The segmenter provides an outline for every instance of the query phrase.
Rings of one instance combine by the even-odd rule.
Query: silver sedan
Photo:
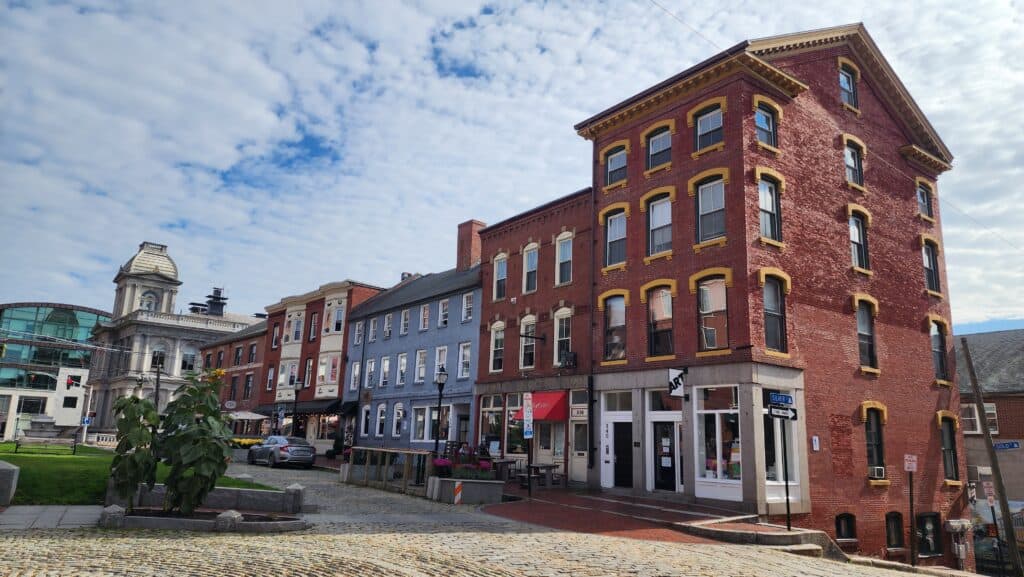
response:
[[[271,467],[277,467],[283,465],[299,465],[307,469],[313,466],[316,452],[315,448],[304,438],[279,436],[270,436],[260,444],[249,447],[247,458],[249,464],[264,463]]]

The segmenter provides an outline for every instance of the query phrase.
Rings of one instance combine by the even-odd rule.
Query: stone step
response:
[[[823,556],[823,550],[821,546],[809,543],[791,545],[776,547],[778,550],[793,554],[802,556],[819,558]]]

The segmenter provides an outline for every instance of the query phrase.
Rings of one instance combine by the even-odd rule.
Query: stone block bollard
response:
[[[243,519],[243,515],[237,511],[233,510],[227,510],[220,514],[215,518],[214,531],[218,532],[233,531],[237,531],[238,528]]]
[[[117,505],[111,505],[106,507],[102,510],[99,522],[99,526],[102,528],[115,529],[124,527],[125,523],[125,509]]]
[[[252,475],[243,473],[244,474],[234,475],[235,480],[251,481],[250,482],[254,479]]]
[[[301,485],[296,483],[285,488],[286,511],[294,514],[302,512],[305,488]]]
[[[8,506],[13,499],[18,483],[20,468],[16,466],[0,460],[0,506]]]

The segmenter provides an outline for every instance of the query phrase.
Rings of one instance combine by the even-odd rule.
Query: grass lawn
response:
[[[67,454],[43,454],[39,452],[42,448],[33,447],[14,453],[14,443],[0,443],[0,459],[20,467],[18,486],[12,505],[102,505],[111,464],[114,455],[112,451],[90,447],[78,446],[77,455],[71,455],[68,447],[44,448],[55,453],[59,452]],[[241,488],[270,489],[275,488],[224,476],[218,481],[217,486]],[[157,481],[162,482],[169,473],[169,468],[161,463],[157,472]]]

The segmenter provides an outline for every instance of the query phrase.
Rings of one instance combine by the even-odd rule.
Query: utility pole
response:
[[[961,337],[961,341],[974,396],[974,402],[990,461],[994,483],[999,503],[1003,526],[1001,533],[1006,537],[1007,551],[1016,576],[1024,577],[1018,545],[999,464],[986,416],[981,389],[978,383],[968,344],[966,337]],[[994,517],[992,523],[998,523]]]

